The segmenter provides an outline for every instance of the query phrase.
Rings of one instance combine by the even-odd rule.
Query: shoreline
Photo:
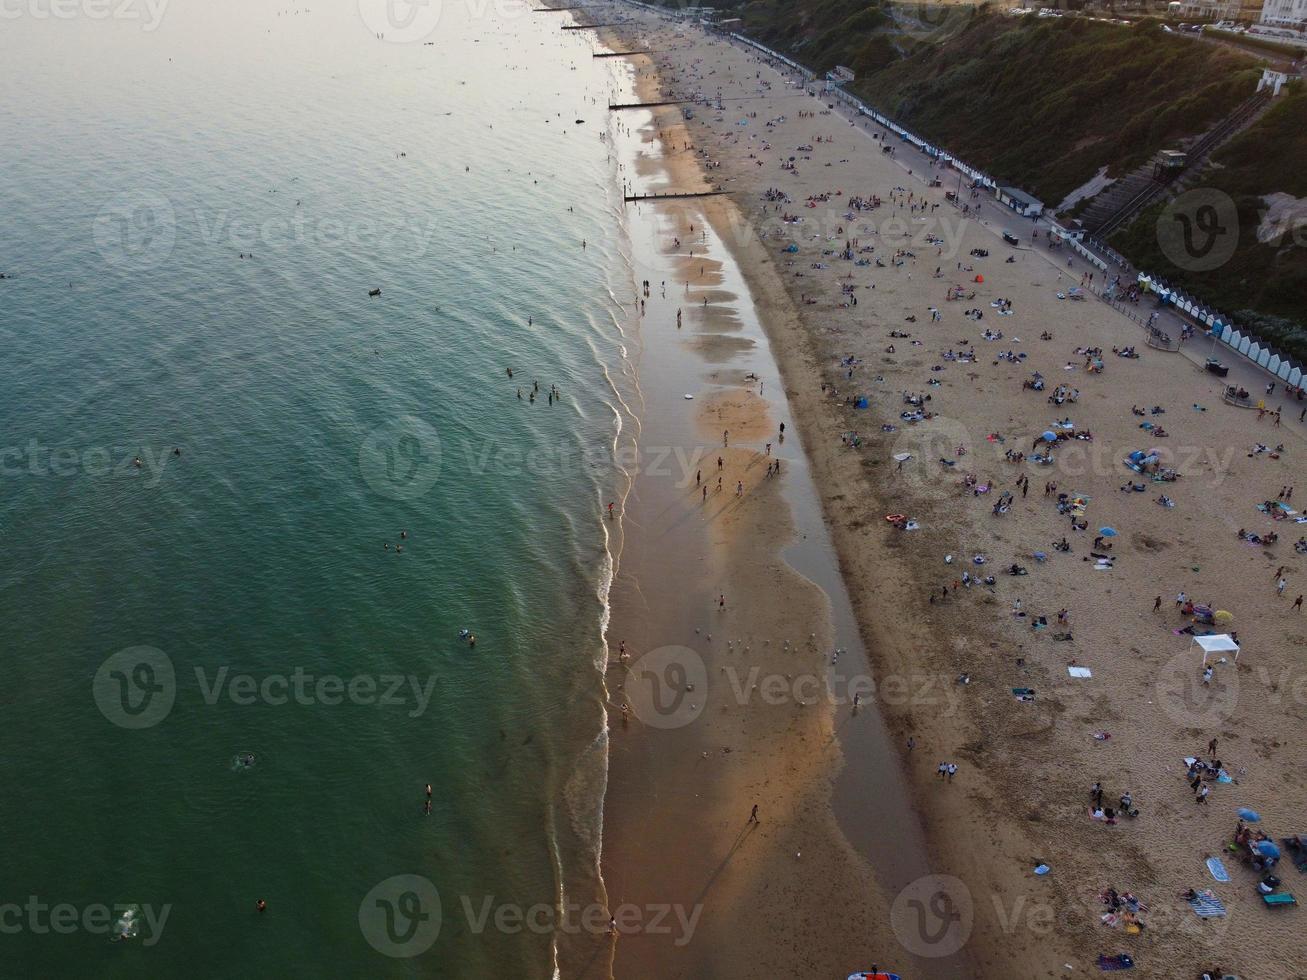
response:
[[[911,827],[911,815],[898,764],[874,705],[866,703],[853,712],[829,693],[817,692],[805,702],[797,692],[781,712],[759,706],[745,691],[739,677],[753,678],[767,666],[770,678],[801,676],[825,683],[828,668],[823,666],[831,649],[840,649],[858,677],[867,674],[861,643],[830,543],[819,500],[793,429],[786,453],[793,466],[771,487],[756,479],[766,457],[766,431],[776,432],[777,418],[765,427],[757,419],[778,408],[790,419],[783,392],[779,404],[755,396],[745,374],[770,375],[773,393],[784,381],[771,348],[771,330],[764,330],[749,294],[757,284],[740,260],[736,239],[742,216],[723,198],[645,204],[651,213],[632,216],[632,226],[663,223],[665,240],[687,232],[697,218],[713,228],[707,256],[724,251],[722,258],[661,255],[685,282],[712,301],[706,314],[691,313],[686,325],[699,331],[692,341],[682,341],[693,356],[681,364],[706,373],[710,400],[697,411],[694,451],[724,454],[728,473],[742,467],[754,475],[747,492],[780,493],[770,513],[729,515],[718,533],[709,525],[713,548],[697,557],[711,566],[711,572],[694,576],[693,597],[679,603],[647,585],[651,579],[674,572],[640,552],[654,527],[646,525],[633,530],[615,583],[610,648],[624,636],[666,635],[668,621],[712,603],[712,592],[724,581],[733,597],[729,620],[739,604],[753,640],[737,636],[724,651],[697,628],[693,640],[682,630],[681,641],[699,644],[705,667],[729,674],[731,688],[706,675],[705,710],[741,715],[703,732],[691,727],[690,737],[677,738],[665,732],[629,734],[617,727],[610,735],[609,793],[605,800],[604,879],[609,892],[619,902],[633,889],[684,901],[690,895],[702,916],[694,947],[683,951],[646,936],[621,936],[612,969],[617,976],[676,975],[733,976],[745,966],[737,958],[721,959],[707,950],[728,944],[728,937],[766,925],[734,911],[737,905],[756,906],[768,898],[768,876],[778,860],[800,860],[806,887],[828,888],[827,900],[857,906],[845,920],[832,915],[826,953],[818,957],[796,948],[782,935],[768,962],[788,956],[795,973],[850,971],[878,963],[904,969],[916,958],[907,950],[897,952],[888,925],[890,896],[929,871],[922,844],[909,828],[896,839],[892,827]],[[629,842],[627,805],[642,807],[657,799],[660,810],[667,809],[666,784],[651,792],[648,782],[675,783],[686,765],[699,765],[716,752],[740,752],[743,748],[719,742],[743,736],[750,747],[767,740],[769,752],[787,760],[781,768],[802,771],[785,777],[769,771],[775,765],[751,763],[713,776],[729,787],[715,794],[701,788],[692,801],[681,799],[670,808],[694,810],[711,828],[659,827],[650,834],[648,814],[641,815],[640,847]],[[665,149],[676,146],[684,132],[679,123],[659,132],[660,113],[641,128],[645,148],[658,155],[641,169],[642,189],[655,191],[697,189],[705,175],[693,156]],[[768,597],[783,595],[790,604],[790,616],[770,621],[770,630],[792,629],[796,619],[810,635],[803,648],[802,675],[796,675],[788,642],[772,659],[754,654],[748,668],[722,665],[736,642],[755,650],[757,627],[768,625]],[[841,793],[853,788],[858,807],[874,800],[881,816],[866,825],[880,832],[861,835],[854,850],[831,803],[837,773]],[[648,854],[660,848],[673,853],[690,850],[728,855],[720,869],[704,868],[708,884],[699,884],[689,872],[670,873]],[[748,782],[769,787],[764,808],[804,813],[773,832],[743,819],[758,796]],[[632,497],[649,496],[663,506],[677,507],[681,518],[697,519],[696,507],[669,501],[664,485],[636,476]],[[881,765],[853,767],[845,763],[844,743],[855,731],[859,748],[872,747]],[[734,441],[729,449],[712,449],[710,439],[724,419],[726,428],[746,440],[747,450]],[[797,455],[806,489],[797,515],[783,516],[796,504],[792,472]],[[740,848],[752,832],[783,839],[763,842],[756,857]],[[642,423],[650,437],[668,434],[658,409]],[[748,372],[738,362],[753,353],[771,366]],[[644,76],[637,79],[638,97],[645,99],[653,82]],[[802,723],[793,718],[795,707],[817,706]],[[651,309],[638,329],[658,334]],[[657,267],[660,256],[640,255],[640,268]],[[838,635],[832,620],[832,593],[841,609]],[[745,570],[758,564],[768,569],[765,576],[749,575]],[[631,644],[638,658],[649,654],[646,644]],[[815,764],[804,742],[821,746]],[[642,333],[642,349],[648,354],[656,345]],[[640,867],[638,887],[628,877],[633,867]],[[706,265],[715,271],[702,277],[693,266]],[[722,282],[722,271],[733,271],[734,283]],[[823,539],[814,546],[803,541],[806,534]],[[693,383],[686,381],[674,390],[694,391]],[[783,858],[794,840],[799,842],[790,858]],[[707,897],[710,888],[729,895]],[[662,536],[657,547],[666,549],[669,540]],[[694,547],[685,538],[674,547]],[[717,877],[730,863],[730,876]],[[648,378],[641,372],[642,390]]]

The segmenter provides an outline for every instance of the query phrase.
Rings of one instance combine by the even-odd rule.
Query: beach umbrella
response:
[[[1277,845],[1273,842],[1269,840],[1262,840],[1255,843],[1256,850],[1263,856],[1277,860],[1280,856],[1280,851]]]
[[[1101,527],[1099,530],[1099,534],[1105,537],[1112,537],[1117,536],[1118,532],[1112,527]]]
[[[1225,610],[1217,610],[1214,615],[1215,622],[1223,624],[1233,620],[1233,614]]]
[[[1057,436],[1053,431],[1049,430],[1042,433],[1042,437],[1043,441],[1052,443],[1057,441]]]
[[[1255,811],[1245,807],[1241,807],[1237,811],[1238,816],[1245,821],[1252,823],[1260,822],[1260,815]]]

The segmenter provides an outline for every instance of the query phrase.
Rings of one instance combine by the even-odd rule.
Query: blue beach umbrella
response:
[[[1044,432],[1041,437],[1045,441],[1051,443],[1057,441],[1057,436],[1053,431],[1049,430]]]
[[[1112,537],[1117,536],[1118,532],[1112,527],[1103,527],[1099,529],[1099,534],[1105,537]]]
[[[1255,847],[1262,856],[1274,859],[1280,858],[1280,851],[1277,845],[1273,842],[1269,840],[1256,841]]]
[[[1243,820],[1252,823],[1260,822],[1260,815],[1255,811],[1245,807],[1242,807],[1237,810],[1237,815]]]

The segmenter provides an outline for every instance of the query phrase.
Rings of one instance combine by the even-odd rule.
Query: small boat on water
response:
[[[369,290],[368,295],[370,297],[379,297],[381,294],[381,288],[373,288]]]

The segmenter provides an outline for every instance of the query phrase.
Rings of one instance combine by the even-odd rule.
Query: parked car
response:
[[[1002,234],[1002,237],[1005,242],[1011,245],[1015,246],[1019,244],[1019,238],[1009,231],[1004,230]]]

